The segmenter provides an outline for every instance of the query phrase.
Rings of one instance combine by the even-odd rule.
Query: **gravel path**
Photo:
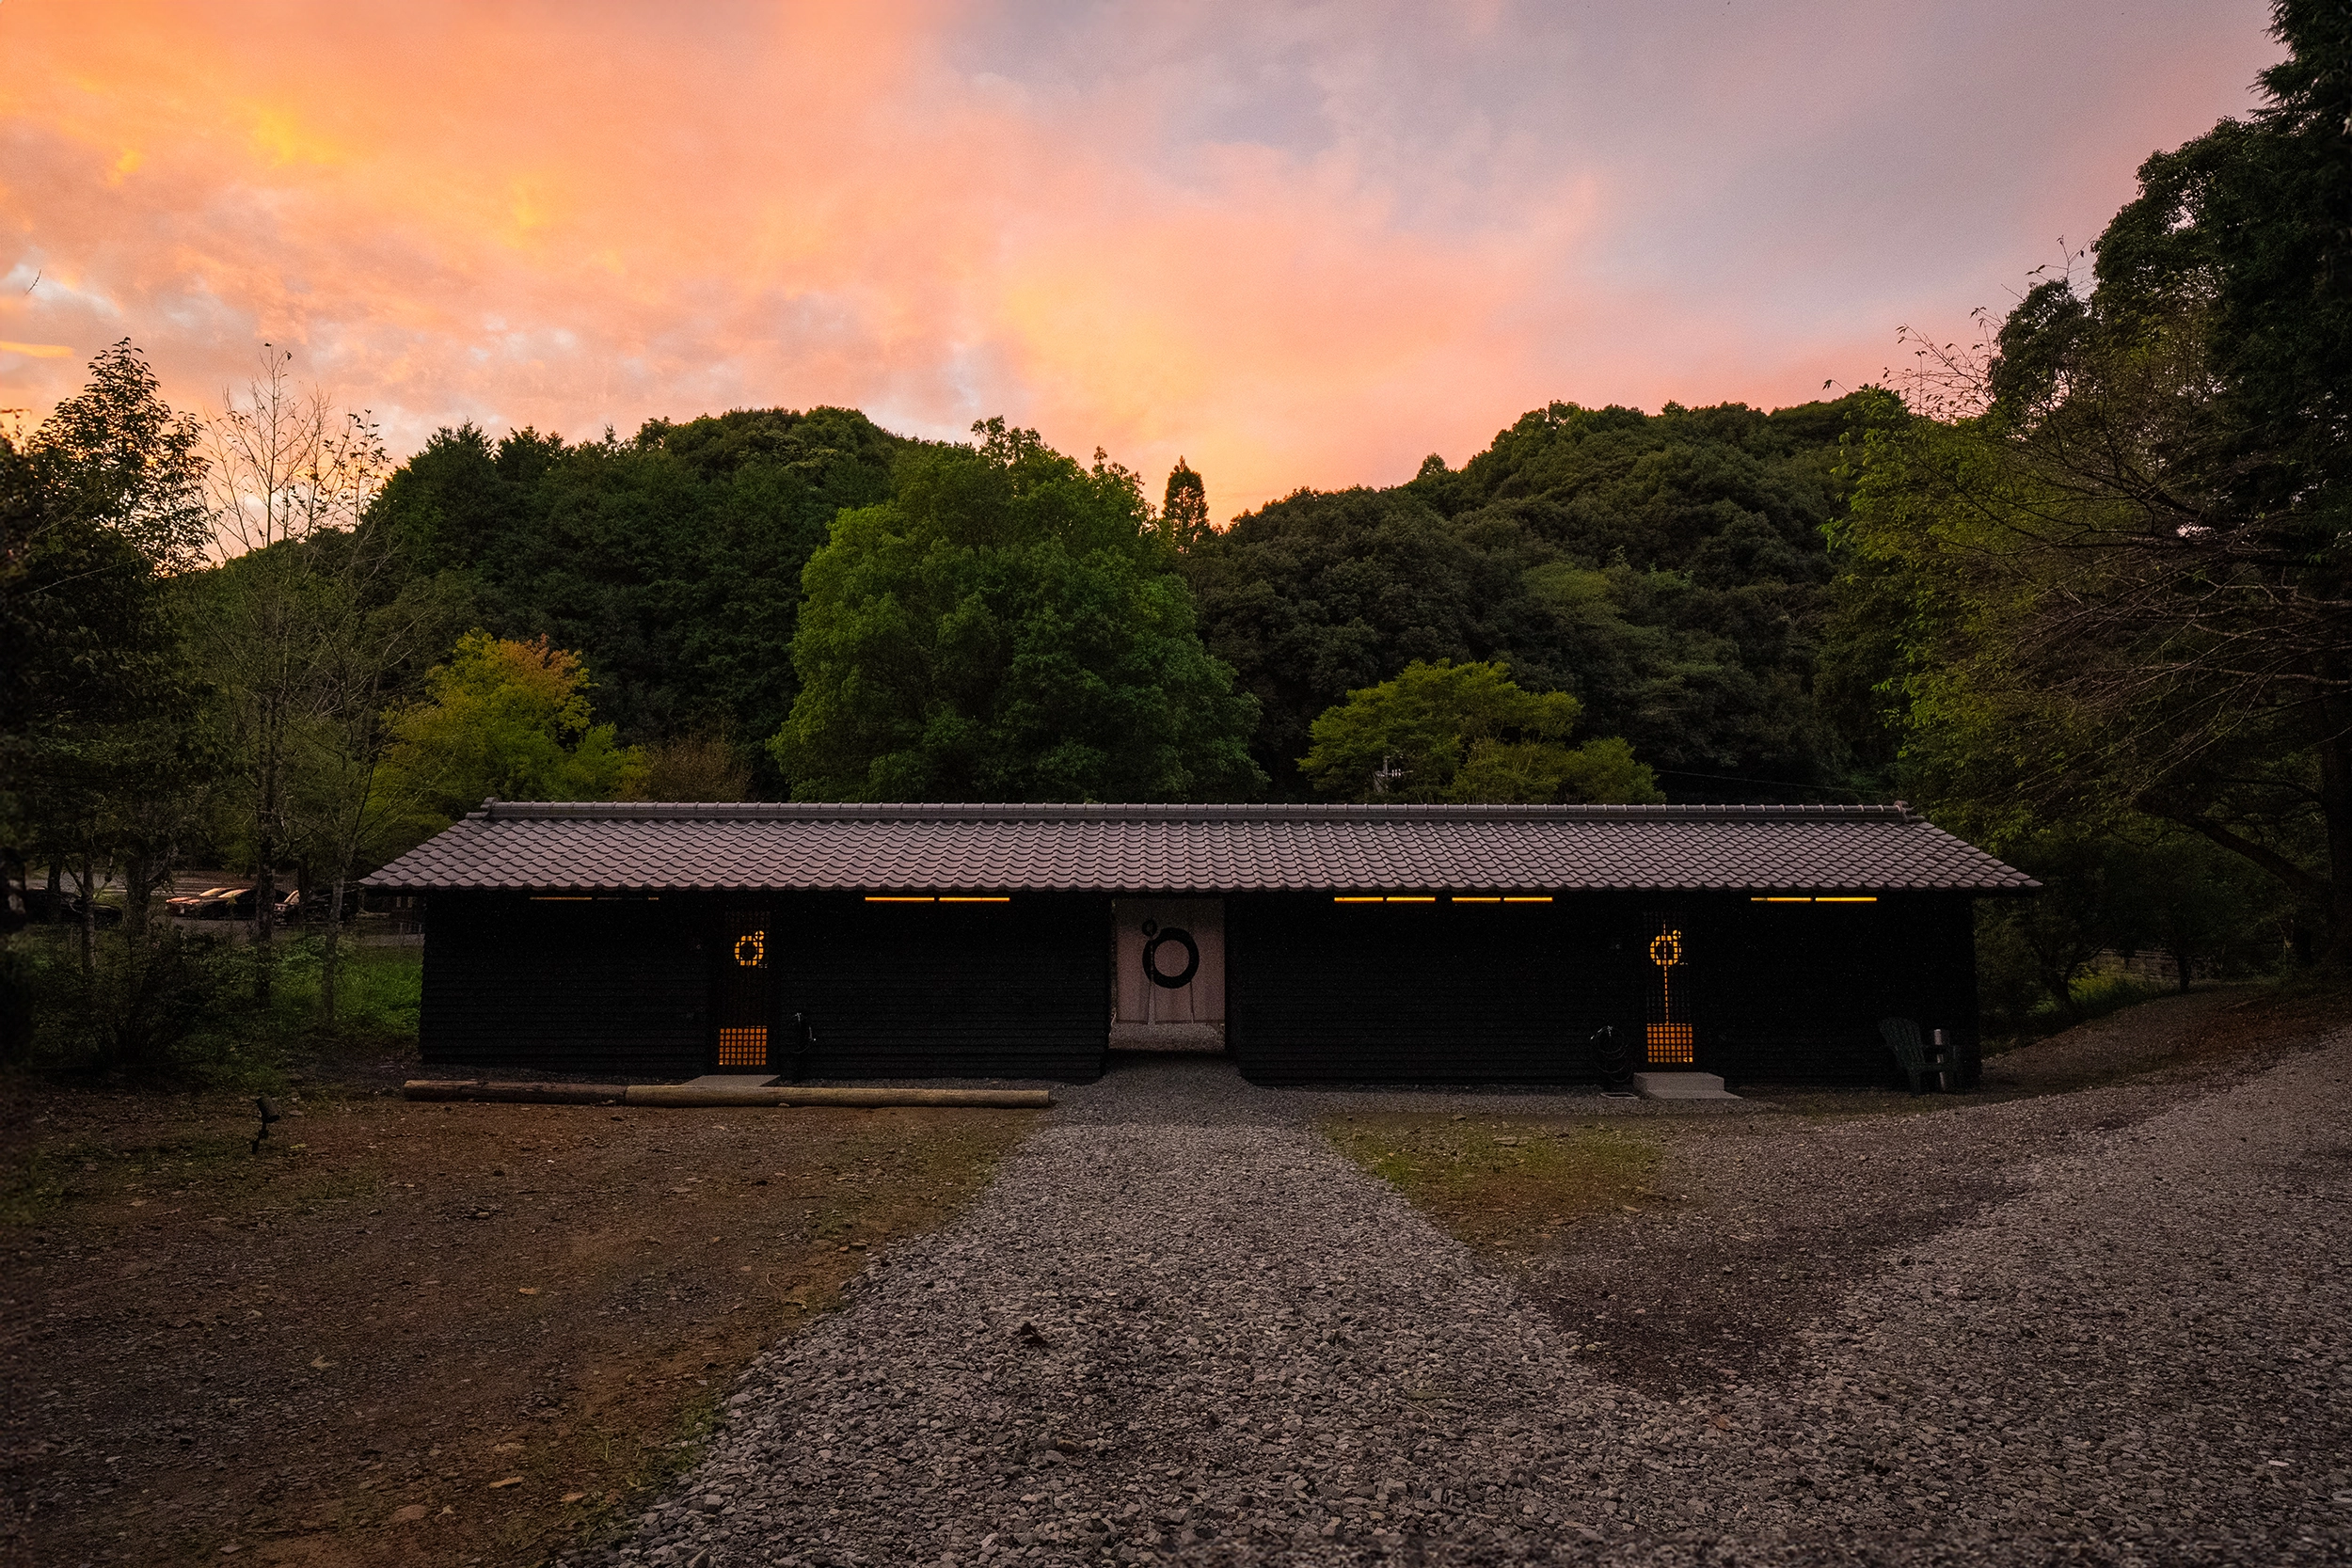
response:
[[[1835,1286],[1777,1322],[1777,1352],[1704,1379],[1627,1376],[1626,1302],[1673,1293],[1694,1254],[1630,1219],[1589,1228],[1560,1270],[1518,1284],[1491,1271],[1300,1124],[1339,1099],[1249,1089],[1220,1063],[1151,1064],[1076,1091],[955,1226],[879,1258],[846,1310],[771,1353],[744,1377],[706,1462],[616,1555],[620,1560],[697,1565],[1157,1560],[1198,1562],[2341,1562],[2352,1554],[2352,1380],[2344,1243],[2352,1237],[2352,1046],[2343,1039],[2254,1073],[1825,1125],[1788,1116],[1691,1119],[1677,1154],[1723,1198],[1671,1223],[1772,1238],[1773,1171],[1827,1164],[1876,1192],[1963,1149],[1979,1185],[1926,1181],[1917,1220],[1888,1234],[1820,1224],[1823,1187],[1796,1185],[1781,1207],[1813,1216],[1775,1274],[1826,1273]]]

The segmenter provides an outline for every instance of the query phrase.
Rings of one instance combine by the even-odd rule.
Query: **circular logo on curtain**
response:
[[[764,930],[748,933],[738,938],[734,945],[734,958],[739,967],[757,968],[764,962]]]
[[[1179,927],[1153,928],[1152,923],[1146,922],[1145,930],[1148,939],[1143,950],[1142,960],[1146,975],[1155,985],[1171,990],[1183,989],[1193,979],[1200,966],[1199,949],[1190,932]],[[1182,947],[1184,958],[1182,971],[1171,975],[1163,970],[1159,955],[1161,948],[1168,943]]]

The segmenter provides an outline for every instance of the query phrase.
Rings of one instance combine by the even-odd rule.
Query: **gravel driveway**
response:
[[[703,1465],[617,1558],[688,1565],[1148,1560],[1197,1562],[2320,1562],[2352,1557],[2352,1387],[2344,1243],[2352,1230],[2352,1044],[2343,1037],[2254,1071],[1838,1123],[1771,1114],[1654,1123],[1693,1130],[1686,1165],[1724,1196],[1654,1232],[1630,1220],[1581,1231],[1558,1270],[1516,1283],[1483,1264],[1303,1124],[1350,1098],[1252,1090],[1218,1062],[1141,1064],[1077,1091],[952,1227],[878,1258],[847,1309],[771,1353],[747,1373]],[[1778,1318],[1773,1353],[1653,1378],[1602,1330],[1700,1266],[1690,1235],[1708,1226],[1747,1239],[1743,1260],[1708,1267],[1709,1291],[1759,1267],[1834,1282],[1810,1307]],[[1840,1238],[1836,1181],[1881,1197],[1942,1149],[1966,1152],[1966,1180],[1927,1180],[1910,1222]],[[1798,1167],[1851,1173],[1808,1186],[1773,1176]],[[1672,1328],[1657,1336],[1661,1362],[1678,1359]],[[1774,1201],[1805,1223],[1774,1228]]]

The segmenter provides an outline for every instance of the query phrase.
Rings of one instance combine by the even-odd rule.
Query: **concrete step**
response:
[[[779,1075],[772,1073],[752,1072],[708,1074],[688,1081],[684,1086],[697,1089],[745,1090],[767,1087],[779,1082]]]
[[[1724,1079],[1719,1075],[1692,1071],[1645,1071],[1634,1073],[1633,1082],[1637,1092],[1645,1098],[1663,1100],[1736,1100],[1741,1098],[1726,1091]]]

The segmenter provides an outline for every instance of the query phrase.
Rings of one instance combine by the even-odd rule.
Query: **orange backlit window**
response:
[[[863,900],[869,904],[973,904],[1006,905],[1010,903],[1009,895],[866,895]]]
[[[1647,1026],[1647,1059],[1652,1066],[1689,1065],[1695,1061],[1694,1029],[1689,1023],[1653,1023]]]
[[[1379,905],[1383,904],[1433,905],[1438,903],[1487,905],[1503,904],[1529,905],[1553,903],[1552,895],[1448,895],[1443,896],[1391,895],[1334,895],[1332,901],[1341,905]]]
[[[1678,922],[1669,915],[1654,915],[1651,922],[1653,932],[1645,953],[1657,973],[1658,986],[1651,997],[1650,1016],[1645,1030],[1646,1061],[1651,1067],[1695,1066],[1695,1030],[1689,1017],[1687,994],[1677,997],[1674,972],[1686,961],[1684,934]]]
[[[718,1032],[717,1066],[764,1068],[768,1063],[768,1031],[764,1026],[753,1027],[721,1028]]]

